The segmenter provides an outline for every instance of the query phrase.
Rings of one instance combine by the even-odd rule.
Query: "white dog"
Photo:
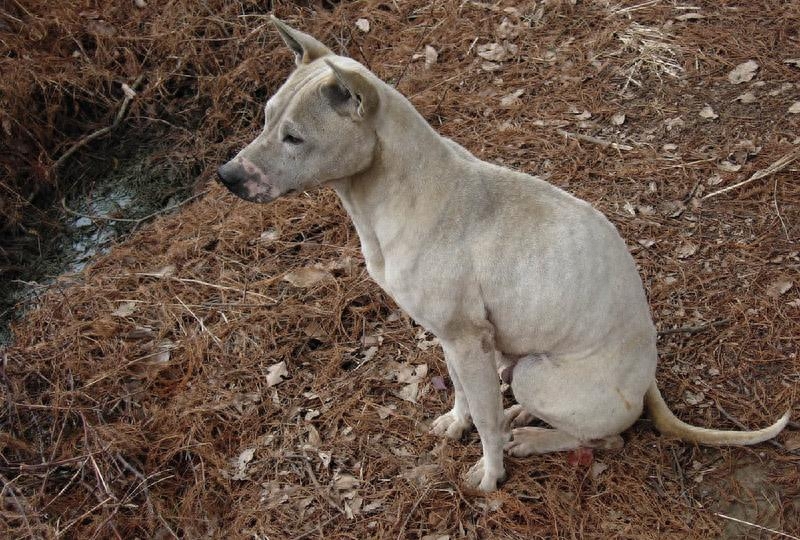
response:
[[[272,18],[279,32],[296,57],[297,68],[266,105],[263,133],[218,171],[221,181],[239,197],[265,203],[288,193],[324,184],[334,187],[356,227],[369,273],[403,309],[440,339],[455,392],[454,407],[433,422],[432,432],[457,439],[474,423],[481,437],[484,457],[466,473],[469,484],[492,491],[504,477],[503,449],[517,456],[577,448],[619,446],[621,433],[635,422],[646,403],[659,432],[693,442],[717,445],[747,445],[776,436],[788,422],[789,412],[769,428],[750,432],[719,431],[690,426],[677,419],[666,406],[656,385],[656,336],[642,284],[632,258],[613,224],[588,204],[538,178],[478,160],[458,144],[437,134],[403,96],[353,59],[335,55],[319,41]],[[503,367],[519,405],[504,415],[496,366]],[[520,427],[510,432],[510,424],[535,415],[554,429]]]

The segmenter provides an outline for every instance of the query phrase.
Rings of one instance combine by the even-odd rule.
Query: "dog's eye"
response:
[[[283,142],[286,143],[294,145],[298,145],[304,142],[302,138],[286,133],[283,138]]]

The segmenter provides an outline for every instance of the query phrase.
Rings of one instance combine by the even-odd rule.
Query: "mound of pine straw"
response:
[[[1,523],[6,537],[127,538],[650,538],[769,537],[759,526],[797,535],[800,525],[797,423],[771,444],[739,449],[702,448],[662,438],[645,418],[624,434],[626,446],[618,453],[558,454],[507,461],[508,481],[487,497],[466,487],[460,477],[481,453],[476,433],[456,443],[428,435],[430,421],[449,407],[452,397],[440,349],[431,335],[408,319],[366,274],[356,235],[334,193],[326,188],[259,207],[236,199],[210,181],[213,168],[260,129],[262,104],[288,74],[292,59],[270,27],[263,2],[150,2],[143,8],[121,0],[102,8],[16,1],[3,8],[4,45],[17,51],[3,60],[6,96],[36,95],[37,102],[4,101],[3,120],[11,118],[12,139],[25,140],[22,127],[51,142],[36,155],[44,169],[94,130],[110,124],[125,98],[121,84],[139,81],[123,123],[126,137],[151,121],[174,125],[175,157],[203,170],[197,183],[209,193],[142,227],[83,273],[59,278],[15,330],[16,344],[2,352],[0,430]],[[636,257],[660,331],[660,385],[675,414],[695,424],[729,429],[765,426],[798,402],[800,184],[797,177],[798,115],[787,112],[800,95],[796,62],[800,11],[795,4],[694,2],[691,8],[671,3],[384,1],[275,5],[277,15],[364,63],[404,92],[433,125],[483,158],[535,173],[593,203],[615,222]],[[75,151],[72,160],[88,159],[98,139]],[[713,196],[765,169],[767,174]],[[116,130],[100,139],[123,144]],[[42,65],[57,53],[61,63]]]

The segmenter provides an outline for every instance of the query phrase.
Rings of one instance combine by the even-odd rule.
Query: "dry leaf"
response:
[[[319,448],[322,443],[321,438],[318,431],[313,425],[308,425],[308,443],[311,447],[315,448]]]
[[[736,97],[733,101],[738,101],[743,104],[749,104],[758,101],[756,97],[753,93],[748,91]]]
[[[282,278],[296,287],[303,288],[307,288],[327,278],[333,278],[332,274],[328,271],[313,267],[303,267],[288,273]]]
[[[683,120],[681,116],[669,119],[667,119],[664,121],[667,131],[671,131],[677,128],[681,128],[685,126],[685,122]]]
[[[697,245],[691,242],[687,242],[679,246],[675,253],[679,259],[685,259],[692,256],[696,253],[698,249]]]
[[[793,89],[794,87],[793,83],[784,82],[779,87],[772,90],[768,92],[768,96],[774,97]]]
[[[705,19],[706,17],[699,13],[691,12],[693,13],[688,13],[676,16],[675,19],[678,21],[688,21]]]
[[[655,240],[649,239],[640,239],[636,241],[638,242],[637,243],[646,248],[650,248],[651,247],[656,243]]]
[[[111,314],[112,316],[119,317],[127,317],[131,315],[135,310],[137,306],[136,302],[130,301],[122,304],[115,310]]]
[[[134,0],[134,4],[135,4],[137,8],[143,9],[147,7],[147,2],[144,0]]]
[[[416,403],[419,392],[419,382],[414,382],[404,386],[397,394],[398,397],[404,400],[412,403]]]
[[[501,98],[500,103],[501,107],[508,108],[520,102],[519,97],[524,94],[524,89],[519,89]]]
[[[715,112],[712,107],[706,104],[701,110],[699,114],[702,118],[711,119],[715,119],[719,117]]]
[[[738,84],[752,80],[759,66],[754,60],[749,60],[736,66],[728,75],[728,80],[733,84]]]
[[[580,121],[587,120],[592,116],[591,112],[587,110],[584,110],[580,112],[575,112],[575,119]]]
[[[766,290],[768,296],[776,298],[782,295],[791,290],[793,286],[793,282],[789,280],[781,279],[775,281],[768,286]]]
[[[788,59],[784,60],[784,63],[800,68],[800,58],[791,58],[793,59]]]
[[[482,64],[481,62],[481,67],[484,71],[491,72],[499,70],[502,66],[501,65],[494,62],[483,62]]]
[[[498,43],[487,43],[489,44],[479,45],[476,49],[477,55],[491,62],[500,62],[505,60],[514,55],[518,52],[518,48],[516,45],[509,43],[502,45]]]
[[[724,160],[717,164],[717,167],[721,170],[727,172],[737,172],[741,169],[742,165],[733,163],[726,160]]]
[[[714,174],[706,180],[706,184],[709,186],[714,186],[718,185],[723,182],[723,181],[722,177],[718,174]]]
[[[800,432],[794,431],[796,432],[788,432],[787,436],[784,439],[784,445],[787,450],[791,452],[800,449]]]
[[[590,473],[593,479],[597,479],[597,478],[610,467],[606,464],[598,461],[592,463],[590,470]]]
[[[289,374],[284,361],[272,365],[267,368],[267,373],[266,377],[267,381],[267,386],[271,387],[281,383],[286,378],[290,375]]]
[[[263,243],[269,243],[276,240],[280,237],[280,233],[274,229],[268,229],[260,234],[259,241]]]
[[[792,114],[800,114],[800,101],[796,101],[788,108],[788,112]]]
[[[696,393],[686,390],[684,394],[684,400],[687,404],[692,405],[698,405],[704,401],[705,397],[704,392],[700,391]]]
[[[425,59],[425,64],[426,68],[429,68],[438,61],[438,53],[435,48],[430,45],[425,45],[425,51],[424,55]]]
[[[355,24],[358,29],[363,32],[366,33],[370,31],[370,23],[367,19],[363,18],[359,18],[356,22]]]
[[[626,119],[626,115],[623,113],[619,112],[614,114],[611,118],[611,123],[615,125],[620,126],[624,123]]]
[[[348,474],[343,474],[337,473],[334,479],[334,486],[337,490],[342,491],[347,491],[352,489],[359,484],[359,480],[352,475]]]
[[[254,456],[255,448],[248,448],[240,453],[238,457],[233,460],[234,473],[233,480],[241,480],[239,481],[247,480],[246,470],[247,466]]]

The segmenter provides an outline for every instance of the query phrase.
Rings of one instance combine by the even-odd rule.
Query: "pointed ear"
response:
[[[379,101],[378,92],[373,83],[360,73],[337,66],[326,58],[325,63],[332,69],[335,79],[323,88],[323,92],[336,110],[345,111],[355,119],[367,118],[377,110]]]
[[[271,20],[286,44],[295,54],[296,65],[307,64],[321,57],[333,54],[327,47],[310,35],[294,29],[290,27],[273,15],[271,15]]]

